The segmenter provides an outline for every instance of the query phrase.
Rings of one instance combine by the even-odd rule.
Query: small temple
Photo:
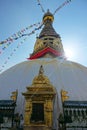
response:
[[[52,129],[53,119],[53,100],[55,96],[56,92],[53,86],[47,76],[44,75],[43,70],[43,66],[40,66],[40,68],[38,76],[37,76],[33,79],[32,84],[31,86],[27,87],[27,91],[24,93],[22,93],[25,98],[25,105],[24,122],[24,129],[26,130],[30,129],[30,130],[34,129],[32,130],[41,129],[48,130]]]

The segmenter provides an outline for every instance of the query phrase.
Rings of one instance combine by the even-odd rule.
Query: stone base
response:
[[[45,126],[24,126],[24,130],[51,130],[53,129]]]

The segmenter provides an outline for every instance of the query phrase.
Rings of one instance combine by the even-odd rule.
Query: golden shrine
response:
[[[55,96],[56,92],[53,86],[47,76],[44,75],[44,72],[43,67],[41,64],[40,68],[38,76],[37,76],[34,78],[31,86],[27,87],[27,91],[25,93],[21,93],[24,95],[25,99],[25,104],[24,121],[24,130],[28,130],[29,127],[29,130],[34,130],[34,128],[39,130],[40,129],[44,130],[48,130],[52,129],[53,119],[53,100]]]

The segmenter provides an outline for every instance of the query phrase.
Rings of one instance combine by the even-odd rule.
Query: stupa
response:
[[[32,53],[29,57],[28,60],[18,64],[10,68],[4,72],[0,75],[0,99],[9,100],[10,98],[11,93],[16,90],[18,91],[17,102],[16,100],[17,107],[16,105],[15,113],[18,113],[23,115],[25,119],[24,122],[24,126],[26,126],[26,128],[32,126],[31,130],[32,130],[37,127],[36,126],[41,129],[41,125],[42,127],[43,125],[42,130],[55,129],[55,130],[59,128],[59,119],[60,114],[63,112],[63,109],[61,97],[61,90],[64,90],[65,94],[67,91],[69,97],[68,101],[64,103],[66,111],[68,107],[70,111],[71,110],[70,105],[73,106],[73,104],[78,106],[79,110],[80,110],[81,103],[87,107],[86,103],[87,99],[87,67],[84,66],[80,64],[70,61],[66,59],[61,39],[60,35],[56,32],[53,26],[54,17],[52,13],[51,14],[49,10],[44,14],[43,18],[43,22],[44,26],[42,30],[36,40],[33,52]],[[36,111],[40,110],[40,107],[43,113],[41,117],[36,114],[37,118],[37,120],[33,112],[33,114],[32,115],[32,111]],[[48,113],[50,113],[48,117],[46,114],[47,108],[45,107],[48,107]],[[48,105],[45,104],[48,103]],[[50,111],[51,108],[51,113]],[[42,122],[39,121],[41,120]]]

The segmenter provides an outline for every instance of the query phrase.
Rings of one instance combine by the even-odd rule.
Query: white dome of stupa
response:
[[[19,105],[17,105],[18,109],[17,111],[21,112],[20,111],[20,109],[24,102],[23,99],[22,92],[26,91],[26,87],[32,84],[32,82],[35,76],[38,75],[39,69],[42,64],[44,69],[44,74],[48,77],[53,85],[56,89],[58,93],[58,96],[60,104],[61,104],[61,97],[60,93],[61,89],[68,91],[69,99],[69,100],[82,101],[86,101],[87,99],[87,68],[77,63],[61,59],[55,58],[52,59],[48,58],[40,58],[42,59],[37,59],[23,62],[12,67],[6,71],[1,74],[0,77],[0,84],[1,88],[0,93],[0,99],[10,99],[11,92],[16,91],[14,90],[18,89],[18,99]]]

